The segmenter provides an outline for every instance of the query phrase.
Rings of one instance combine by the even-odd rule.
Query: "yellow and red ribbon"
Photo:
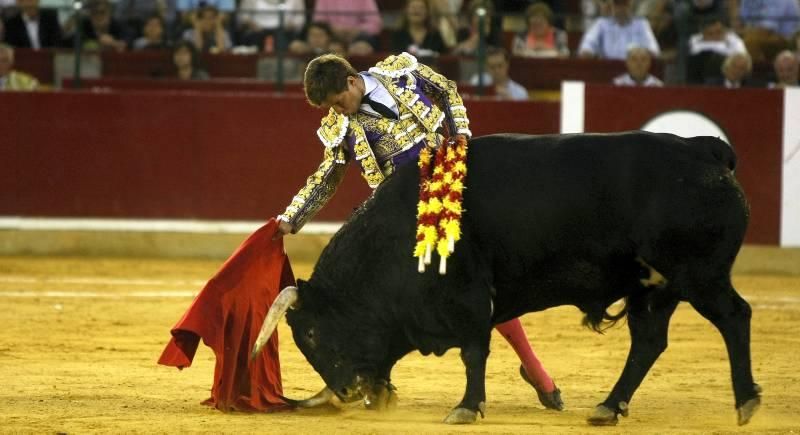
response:
[[[447,258],[454,252],[455,242],[461,238],[461,224],[463,193],[466,168],[467,142],[465,136],[459,135],[454,138],[446,140],[438,149],[434,158],[429,148],[424,148],[419,157],[420,177],[420,196],[417,208],[417,226],[414,256],[419,259],[418,269],[420,273],[424,272],[425,266],[430,264],[433,250],[440,256],[439,273],[445,275]]]

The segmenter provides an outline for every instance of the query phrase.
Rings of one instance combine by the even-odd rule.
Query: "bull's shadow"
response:
[[[575,305],[585,313],[585,323],[596,331],[626,315],[632,341],[626,364],[614,388],[589,418],[591,424],[616,424],[619,414],[626,415],[632,395],[667,344],[667,326],[678,303],[685,300],[719,329],[728,349],[739,425],[747,423],[760,405],[760,389],[753,381],[750,358],[750,307],[731,285],[730,272],[747,228],[749,210],[743,193],[733,173],[737,159],[729,146],[713,137],[684,139],[673,135],[632,132],[623,134],[546,136],[492,135],[470,141],[463,205],[462,236],[448,262],[447,275],[439,275],[433,266],[421,274],[413,257],[420,170],[408,164],[383,183],[332,239],[323,252],[309,281],[284,290],[270,311],[255,350],[270,336],[280,316],[285,311],[297,345],[328,387],[303,406],[325,403],[335,396],[346,403],[364,398],[374,407],[382,408],[397,400],[389,381],[394,364],[412,350],[439,355],[456,346],[466,367],[467,386],[463,398],[444,420],[449,423],[472,423],[485,409],[485,371],[492,326],[526,313],[563,305]],[[609,305],[620,299],[627,301],[624,310],[614,317],[607,312]]]

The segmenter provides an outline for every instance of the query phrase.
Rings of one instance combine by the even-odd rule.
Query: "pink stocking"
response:
[[[533,382],[537,390],[547,393],[551,392],[555,389],[555,385],[534,353],[529,343],[525,332],[519,319],[515,319],[496,325],[495,329],[499,331],[515,351],[520,359],[529,379]]]

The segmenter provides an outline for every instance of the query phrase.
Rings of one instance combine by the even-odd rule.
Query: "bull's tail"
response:
[[[628,307],[627,308],[628,298],[622,299],[623,306],[617,313],[613,314],[609,313],[607,309],[587,310],[582,321],[583,326],[589,328],[598,333],[602,333],[613,326],[627,315]]]
[[[723,165],[733,172],[737,163],[737,157],[732,147],[728,144],[716,137],[708,136],[699,136],[687,139],[692,147],[696,147],[701,150],[701,154],[709,160]]]

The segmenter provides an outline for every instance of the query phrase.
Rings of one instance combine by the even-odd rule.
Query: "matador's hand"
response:
[[[279,224],[276,232],[273,237],[273,240],[277,240],[283,237],[284,235],[292,233],[293,227],[290,223],[282,220],[278,220]]]

